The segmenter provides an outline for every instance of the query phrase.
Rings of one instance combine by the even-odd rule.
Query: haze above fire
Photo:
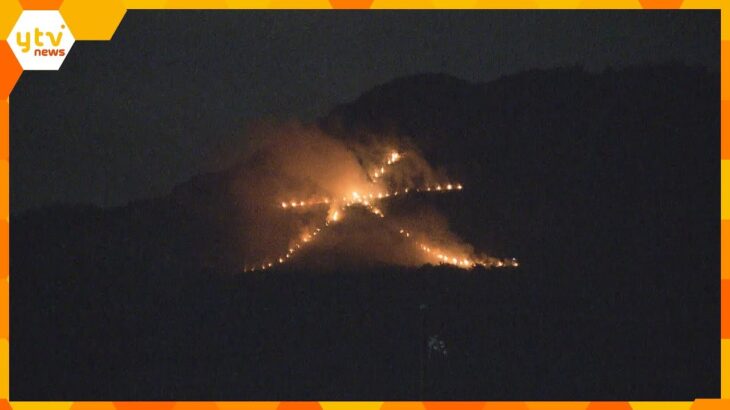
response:
[[[243,163],[233,188],[239,204],[246,231],[241,249],[245,255],[244,272],[270,269],[293,260],[301,253],[310,250],[310,258],[325,258],[328,249],[336,248],[339,255],[345,253],[350,264],[353,260],[411,266],[430,264],[447,264],[466,269],[477,267],[515,267],[519,265],[515,258],[501,259],[478,252],[449,230],[447,219],[428,204],[428,196],[438,194],[458,195],[466,187],[433,168],[406,139],[393,136],[371,136],[367,144],[346,142],[328,135],[315,127],[292,122],[286,124],[261,128],[265,142],[256,153]],[[411,215],[400,212],[391,214],[387,211],[394,199],[418,195],[418,209]],[[329,260],[329,267],[343,261]],[[338,224],[338,230],[329,229]],[[316,250],[311,250],[316,241]]]

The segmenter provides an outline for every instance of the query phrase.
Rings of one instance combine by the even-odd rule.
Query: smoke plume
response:
[[[317,127],[291,122],[285,124],[263,126],[256,130],[263,142],[257,150],[240,164],[232,189],[240,211],[242,239],[241,250],[244,271],[271,269],[279,265],[305,264],[327,269],[345,265],[367,265],[386,264],[412,266],[445,263],[470,269],[476,265],[495,266],[517,263],[477,255],[473,248],[449,230],[447,218],[428,206],[428,195],[458,195],[463,188],[461,184],[436,171],[406,139],[389,136],[372,136],[367,143],[346,141],[326,134]],[[418,198],[417,206],[404,210],[398,206],[400,200]]]

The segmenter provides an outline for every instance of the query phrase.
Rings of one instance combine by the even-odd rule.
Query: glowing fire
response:
[[[399,193],[406,194],[410,192],[429,192],[447,190],[462,190],[464,185],[460,184],[445,183],[414,188],[404,188],[402,192],[397,190],[391,191],[369,191],[361,193],[355,191],[351,192],[349,196],[342,197],[341,200],[346,206],[350,206],[354,204],[360,204],[367,205],[370,199],[381,199],[388,198],[392,196],[398,196]],[[281,202],[280,207],[284,209],[328,205],[337,201],[327,197],[322,197],[305,200],[293,200],[289,203],[285,202]]]
[[[383,165],[376,167],[371,176],[374,185],[367,190],[351,190],[346,194],[334,198],[326,197],[314,197],[306,199],[290,199],[280,202],[280,208],[285,209],[327,205],[329,209],[324,224],[302,234],[296,242],[282,255],[244,268],[244,272],[248,272],[271,269],[276,261],[281,265],[293,257],[304,246],[312,242],[322,231],[333,223],[340,222],[348,208],[356,206],[365,208],[374,215],[382,218],[386,217],[376,203],[398,195],[406,195],[413,192],[436,192],[443,193],[455,190],[459,191],[463,189],[463,184],[455,182],[447,182],[417,187],[406,187],[401,190],[388,191],[376,186],[377,180],[387,174],[390,167],[401,159],[403,155],[395,150],[387,155]],[[427,260],[434,263],[451,265],[466,269],[471,269],[477,266],[488,268],[518,267],[519,263],[515,258],[505,259],[490,257],[481,258],[440,247],[403,228],[399,228],[398,233],[425,254]]]

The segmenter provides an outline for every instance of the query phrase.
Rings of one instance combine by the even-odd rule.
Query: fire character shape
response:
[[[325,220],[301,234],[297,239],[292,241],[292,245],[278,257],[268,260],[262,260],[257,263],[244,267],[244,272],[248,272],[271,269],[277,265],[284,264],[293,259],[297,253],[317,239],[329,227],[344,220],[349,210],[357,207],[365,209],[376,218],[387,218],[378,205],[391,198],[417,193],[432,193],[437,194],[456,193],[463,190],[464,186],[460,182],[451,181],[421,186],[409,186],[394,190],[386,190],[383,180],[391,174],[394,167],[406,154],[394,150],[387,153],[381,163],[373,166],[369,174],[369,185],[352,189],[335,196],[320,195],[308,198],[287,198],[280,201],[277,206],[283,211],[297,210],[301,208],[326,207],[327,211]],[[463,269],[471,269],[478,266],[489,268],[514,268],[520,266],[516,258],[507,259],[485,256],[480,256],[450,249],[431,240],[425,234],[412,232],[404,227],[395,227],[401,239],[422,252],[427,263],[451,265]]]

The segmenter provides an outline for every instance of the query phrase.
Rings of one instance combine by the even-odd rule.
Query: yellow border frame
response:
[[[509,409],[572,409],[576,410],[621,409],[649,410],[654,409],[713,409],[730,408],[730,1],[718,0],[447,0],[150,0],[0,0],[0,39],[5,39],[23,9],[59,9],[77,40],[109,40],[128,9],[198,9],[305,8],[327,9],[334,8],[449,8],[615,9],[662,8],[675,9],[721,9],[721,289],[721,398],[697,399],[691,402],[9,402],[9,121],[10,93],[22,73],[22,69],[5,41],[0,40],[0,409],[117,410],[145,409],[166,410],[203,409],[207,410],[220,409],[294,410],[317,409],[328,410],[349,409],[372,410],[432,410],[461,409],[468,410]]]

